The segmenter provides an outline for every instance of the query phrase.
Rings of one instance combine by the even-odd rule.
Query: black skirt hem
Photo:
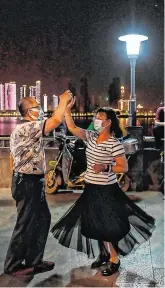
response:
[[[155,219],[144,211],[132,201],[127,196],[119,187],[118,184],[114,184],[105,186],[92,184],[86,184],[85,189],[81,196],[54,226],[51,230],[52,234],[58,241],[62,245],[69,248],[74,249],[80,252],[87,254],[88,258],[95,258],[103,249],[106,250],[103,242],[110,242],[118,254],[122,256],[128,255],[136,251],[140,245],[149,240],[155,227]]]

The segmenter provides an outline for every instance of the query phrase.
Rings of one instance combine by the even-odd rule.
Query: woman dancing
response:
[[[123,256],[127,255],[135,249],[141,244],[149,239],[155,226],[155,219],[147,214],[134,203],[127,196],[120,188],[117,182],[116,173],[127,173],[128,167],[124,149],[122,144],[113,136],[120,133],[119,121],[113,109],[101,108],[97,110],[94,121],[94,127],[96,132],[82,129],[76,126],[71,116],[71,108],[74,104],[74,100],[68,106],[65,118],[69,131],[78,138],[87,142],[86,154],[87,160],[87,169],[85,175],[85,188],[79,199],[73,205],[54,226],[51,231],[56,239],[64,246],[76,249],[78,251],[86,253],[89,257],[95,257],[99,254],[97,260],[93,262],[91,268],[101,267],[102,265],[107,264],[102,271],[102,276],[109,276],[118,271],[120,264],[119,255]]]

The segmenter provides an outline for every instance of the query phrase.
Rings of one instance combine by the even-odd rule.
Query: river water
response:
[[[0,136],[5,136],[10,135],[12,131],[20,120],[20,118],[12,117],[0,117]],[[139,125],[143,126],[144,130],[144,135],[149,136],[153,135],[152,134],[154,119],[150,118],[138,118],[137,121],[136,125],[139,126]],[[85,129],[88,127],[92,120],[92,118],[84,119],[83,117],[81,118],[76,118],[75,121],[76,125],[77,125],[82,128],[86,128]],[[121,127],[123,127],[127,126],[128,120],[127,118],[119,118]]]

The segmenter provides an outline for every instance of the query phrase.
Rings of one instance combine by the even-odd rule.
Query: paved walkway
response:
[[[45,259],[56,260],[56,265],[54,270],[46,273],[36,275],[34,278],[29,277],[21,278],[16,278],[3,274],[3,265],[7,249],[14,225],[16,217],[16,213],[15,204],[11,197],[9,189],[0,189],[0,275],[0,287],[70,287],[164,287],[164,234],[164,220],[163,216],[164,208],[164,203],[162,194],[157,192],[146,192],[136,193],[143,199],[137,204],[143,209],[156,218],[156,229],[153,234],[152,238],[148,242],[143,244],[135,253],[127,257],[121,259],[121,267],[120,272],[110,277],[102,277],[100,271],[101,270],[91,270],[90,266],[93,260],[89,260],[83,253],[78,253],[71,249],[67,249],[63,247],[50,235],[49,236],[45,252]],[[59,218],[72,204],[79,196],[79,194],[74,193],[70,194],[48,195],[48,200],[52,216],[52,224],[54,224]]]

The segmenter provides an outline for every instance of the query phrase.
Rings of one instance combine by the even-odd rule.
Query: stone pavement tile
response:
[[[151,259],[153,268],[165,268],[164,265],[164,243],[162,242],[158,242],[152,241],[151,243],[150,241],[151,253]]]
[[[16,220],[16,210],[14,207],[14,211],[10,210],[10,208],[8,208],[5,213],[7,214],[5,214],[1,212],[0,211],[0,215],[3,214],[3,218],[1,219],[0,220],[0,237],[11,237],[14,227]]]
[[[127,269],[128,270],[122,270],[121,268],[119,276],[116,282],[117,287],[123,288],[121,287],[138,288],[155,287],[155,281],[146,277],[144,277],[135,272],[133,272]]]
[[[162,243],[164,243],[164,221],[161,217],[161,219],[157,219],[156,224],[155,222],[156,229],[153,231],[152,236],[150,239],[151,244],[155,242]]]
[[[2,261],[4,260],[0,261],[0,275],[3,274],[4,270],[4,261]]]
[[[0,237],[0,261],[4,261],[6,256],[7,251],[10,239],[11,238],[5,237]],[[0,267],[1,269],[1,265]]]
[[[153,270],[154,274],[154,278],[156,283],[156,287],[164,287],[165,283],[165,269],[159,268],[154,268]]]
[[[149,241],[147,241],[143,243],[139,248],[135,250],[134,255],[138,254],[141,255],[150,254],[150,245]]]
[[[156,197],[152,197],[148,199],[145,201],[146,207],[146,211],[147,213],[152,215],[156,219],[158,219],[164,216],[164,200],[163,202],[162,197],[163,196],[159,195]]]
[[[164,217],[163,215],[164,211],[164,207],[159,206],[158,204],[156,205],[148,206],[146,203],[146,213],[150,215],[154,218],[155,218],[156,221],[158,221],[158,220],[163,218]]]
[[[141,284],[142,285],[146,285],[146,287],[149,287],[149,285],[153,285],[154,282],[152,264],[151,259],[151,255],[149,254],[143,254],[143,250],[142,248],[141,253],[142,254],[138,253],[131,254],[123,258],[121,258],[121,269],[120,274],[117,280],[117,285],[120,287],[138,287],[137,285],[139,285],[140,282]],[[138,286],[142,288],[144,286]]]
[[[56,273],[58,274],[62,273],[61,272],[66,274],[67,273],[72,269],[77,267],[85,265],[89,265],[92,263],[93,259],[89,260],[85,254],[83,253],[78,252],[74,249],[69,249],[59,244],[57,240],[55,239],[50,235],[49,235],[45,251],[44,258],[50,260],[55,261],[56,263]]]

